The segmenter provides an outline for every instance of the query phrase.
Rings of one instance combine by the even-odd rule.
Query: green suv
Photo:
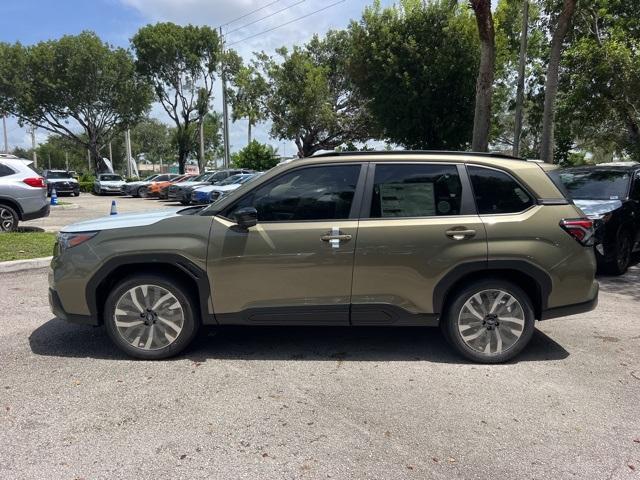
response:
[[[535,321],[590,311],[597,305],[598,285],[594,278],[593,223],[568,201],[546,174],[542,164],[487,154],[420,152],[365,152],[321,155],[281,164],[210,206],[116,216],[78,223],[65,228],[60,234],[51,265],[49,298],[54,315],[72,322],[104,326],[113,342],[128,354],[143,359],[159,359],[178,354],[192,341],[200,325],[440,326],[446,338],[459,353],[474,361],[490,363],[504,362],[521,352],[532,337]]]

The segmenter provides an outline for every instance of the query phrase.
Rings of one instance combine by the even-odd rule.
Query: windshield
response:
[[[585,200],[589,199],[596,200],[614,200],[625,199],[627,195],[629,186],[630,176],[628,172],[619,170],[609,170],[593,169],[595,170],[563,171],[556,171],[548,173],[551,177],[555,177],[559,179],[574,200]]]
[[[72,178],[70,174],[67,172],[53,172],[49,171],[51,172],[47,172],[47,178],[50,179],[63,179]]]
[[[154,174],[147,177],[142,180],[143,181],[145,182],[150,181],[154,179],[159,176],[158,174]]]
[[[119,175],[101,175],[100,178],[100,180],[105,181],[121,181],[122,179],[123,178]]]

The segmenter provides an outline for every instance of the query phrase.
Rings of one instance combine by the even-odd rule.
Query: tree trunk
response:
[[[251,144],[252,138],[252,122],[251,118],[249,118],[248,129],[248,145]]]
[[[100,173],[101,164],[102,164],[98,145],[96,139],[90,139],[88,147],[91,163],[91,168],[95,174]]]
[[[472,151],[484,152],[488,150],[491,121],[492,90],[496,57],[494,25],[491,10],[491,0],[471,0],[471,5],[475,13],[481,48],[480,66],[477,80],[472,147]]]
[[[523,5],[523,18],[521,35],[518,74],[515,114],[514,136],[513,147],[513,156],[519,157],[520,153],[520,144],[523,119],[524,91],[525,87],[525,71],[527,56],[528,30],[529,4],[529,0],[524,0]]]
[[[552,37],[550,55],[545,86],[545,97],[543,119],[543,129],[541,142],[540,155],[541,160],[548,163],[553,163],[554,138],[555,103],[558,90],[559,76],[559,67],[563,43],[570,26],[576,7],[577,0],[564,0],[563,8],[558,18],[557,25]]]

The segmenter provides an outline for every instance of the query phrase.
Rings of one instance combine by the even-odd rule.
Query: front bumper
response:
[[[540,320],[545,320],[579,314],[588,312],[593,310],[598,306],[599,288],[599,284],[595,281],[595,295],[590,299],[585,302],[557,307],[548,309],[542,312]]]
[[[49,288],[48,295],[49,303],[52,313],[57,317],[65,321],[76,324],[97,326],[99,321],[88,315],[84,315],[70,314],[65,311],[58,295],[55,289]]]
[[[79,184],[75,184],[69,183],[71,184],[48,184],[47,188],[48,190],[48,194],[51,195],[53,189],[55,188],[56,194],[63,193],[79,193]]]

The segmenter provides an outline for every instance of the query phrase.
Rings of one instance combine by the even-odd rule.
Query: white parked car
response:
[[[123,187],[126,183],[120,175],[109,173],[104,174],[99,174],[94,182],[93,190],[95,194],[100,195],[108,193],[122,193]]]

